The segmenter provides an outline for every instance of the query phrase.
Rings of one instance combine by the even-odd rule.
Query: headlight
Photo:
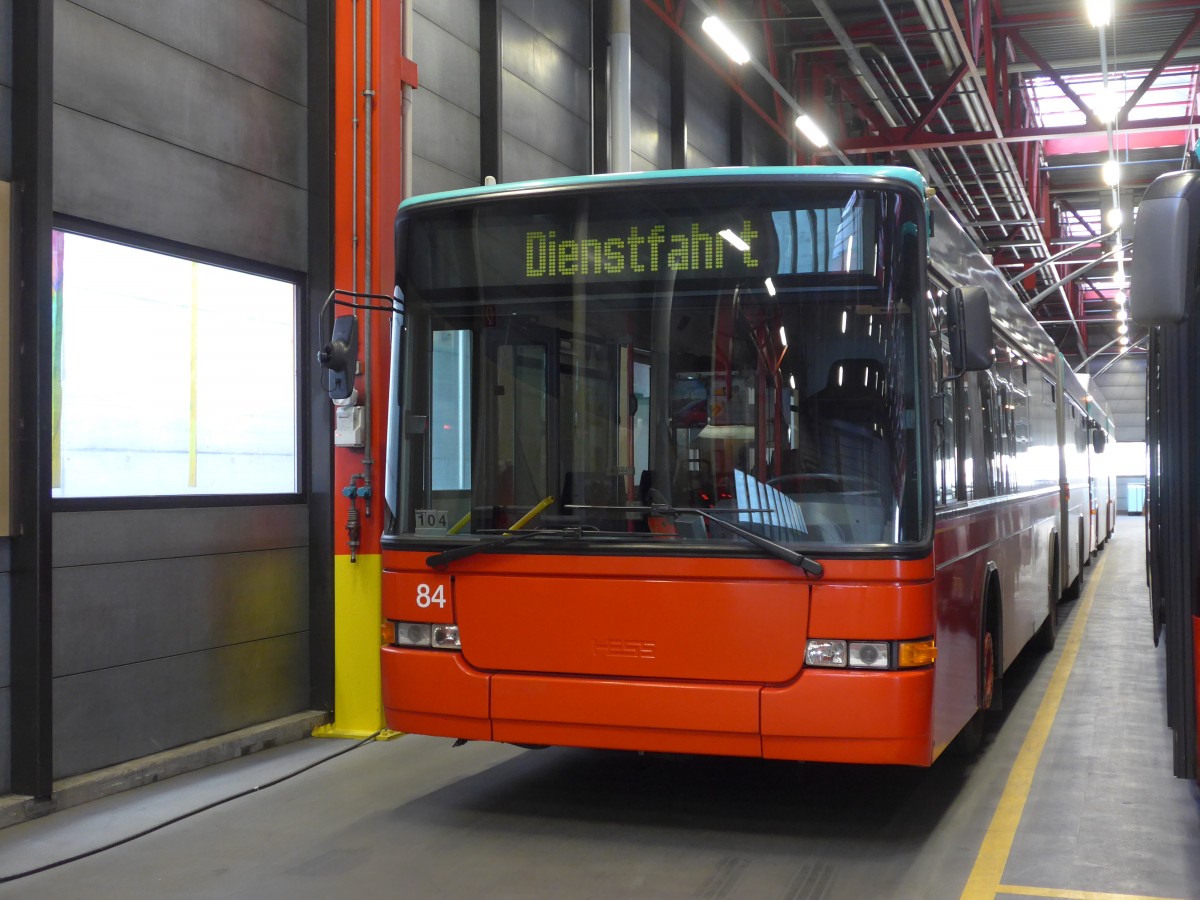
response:
[[[458,625],[404,622],[388,620],[384,627],[385,639],[396,646],[428,648],[447,650],[461,650]]]
[[[855,668],[889,669],[890,665],[890,645],[886,642],[850,642],[848,647],[849,661],[849,668]]]
[[[805,658],[806,665],[817,667],[833,667],[842,668],[847,666],[847,642],[843,640],[808,640]]]

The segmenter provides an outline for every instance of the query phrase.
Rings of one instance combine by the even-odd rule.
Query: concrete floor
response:
[[[1005,678],[1006,711],[990,726],[984,751],[973,759],[943,757],[932,769],[870,768],[556,749],[533,751],[412,736],[360,746],[289,780],[221,805],[106,851],[0,886],[0,898],[318,898],[377,895],[419,898],[894,898],[1023,897],[1096,898],[1200,898],[1200,791],[1171,775],[1171,739],[1164,723],[1162,651],[1152,647],[1143,571],[1143,521],[1122,516],[1115,537],[1087,571],[1082,599],[1064,607],[1058,646],[1048,657],[1025,654]],[[74,856],[279,777],[351,746],[347,741],[307,739],[0,830],[0,877]],[[1038,712],[1057,685],[1063,686],[1061,706]]]

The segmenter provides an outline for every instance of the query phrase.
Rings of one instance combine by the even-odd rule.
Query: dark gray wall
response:
[[[473,187],[491,173],[508,182],[591,172],[591,4],[586,0],[568,0],[553,3],[535,0],[504,0],[501,12],[502,54],[502,173],[480,171],[479,0],[419,0],[415,13],[414,54],[420,68],[420,89],[414,93],[414,193]],[[666,169],[671,165],[670,31],[643,3],[632,4],[632,61],[631,110],[632,165],[635,170]],[[731,161],[729,88],[707,65],[690,57],[687,84],[688,166],[727,165]],[[785,156],[779,136],[751,112],[744,115],[743,159],[746,164],[783,164]]]
[[[54,773],[60,779],[305,709],[308,693],[308,513],[303,505],[282,506],[60,513],[54,517]]]
[[[1139,442],[1145,440],[1146,390],[1146,357],[1142,354],[1134,355],[1130,354],[1120,359],[1109,368],[1096,381],[1109,405],[1116,429],[1117,440],[1124,442]]]
[[[536,0],[504,0],[501,20],[503,81],[502,96],[503,116],[502,127],[503,181],[515,181],[590,173],[591,169],[591,16],[589,0],[560,0],[552,3]]]
[[[53,208],[59,213],[299,272],[308,270],[308,146],[306,1],[293,0],[55,0]],[[307,506],[297,504],[223,508],[62,512],[53,514],[53,634],[54,778],[71,776],[305,709],[309,699],[309,530]]]
[[[11,742],[11,671],[10,662],[11,606],[10,545],[8,539],[0,537],[0,794],[7,793],[11,788],[10,774]],[[0,0],[0,180],[10,181],[12,176],[11,139],[12,89],[12,0]],[[10,364],[5,353],[4,365]],[[0,436],[0,439],[7,440],[7,436]]]
[[[483,181],[480,173],[479,96],[479,8],[477,0],[421,0],[414,9],[414,55],[419,68],[420,87],[413,94],[413,193],[425,193],[476,186]]]
[[[0,180],[11,180],[12,165],[11,146],[12,79],[12,55],[11,50],[12,28],[12,0],[0,0]]]
[[[637,171],[668,170],[671,166],[670,34],[666,26],[640,2],[631,5],[631,132],[632,168]]]
[[[306,34],[304,1],[266,3],[262,0],[57,0],[55,7],[54,211],[298,270],[306,270]]]
[[[10,641],[8,637],[11,633],[11,571],[10,541],[0,537],[0,630],[2,634],[0,638],[0,795],[9,792],[11,788],[11,687]]]
[[[687,138],[686,159],[688,168],[730,165],[730,115],[729,88],[712,68],[689,57],[686,84],[686,106]]]

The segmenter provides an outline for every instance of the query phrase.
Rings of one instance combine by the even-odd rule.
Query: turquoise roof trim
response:
[[[414,206],[449,200],[466,199],[512,193],[549,190],[571,187],[586,187],[604,184],[668,181],[684,178],[710,178],[734,181],[743,178],[759,178],[765,176],[776,178],[796,177],[800,179],[856,178],[865,179],[880,178],[907,182],[924,195],[926,182],[922,175],[914,169],[896,166],[797,166],[793,167],[729,167],[600,174],[506,183],[414,196],[403,201],[400,206],[401,210]]]

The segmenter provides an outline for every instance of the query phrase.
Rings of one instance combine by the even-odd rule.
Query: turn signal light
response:
[[[934,664],[937,658],[936,641],[931,639],[921,641],[903,642],[899,643],[898,664],[900,668],[928,667]]]

